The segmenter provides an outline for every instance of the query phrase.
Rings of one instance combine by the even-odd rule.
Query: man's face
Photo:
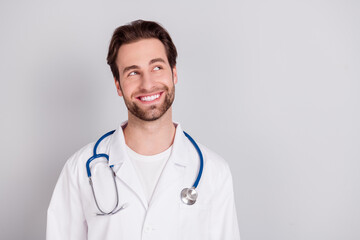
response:
[[[115,79],[118,95],[124,97],[125,104],[131,114],[144,121],[152,121],[158,119],[166,113],[173,103],[175,92],[174,84],[177,84],[177,77],[176,66],[172,70],[167,59],[165,48],[160,40],[151,38],[140,40],[136,42],[122,45],[119,49],[116,62],[119,70],[119,75],[120,83]]]

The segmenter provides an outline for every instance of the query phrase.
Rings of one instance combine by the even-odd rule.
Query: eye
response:
[[[157,66],[152,69],[156,71],[157,71],[161,69],[161,67],[159,66]]]
[[[138,73],[134,71],[132,72],[131,72],[127,75],[129,76],[133,76],[138,74]]]

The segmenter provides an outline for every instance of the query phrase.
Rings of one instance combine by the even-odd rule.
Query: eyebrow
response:
[[[132,66],[125,67],[123,71],[123,73],[124,75],[127,71],[135,69],[139,69],[140,67],[136,65],[130,65]]]
[[[151,60],[150,59],[149,65],[153,64],[154,63],[159,62],[166,63],[164,59],[160,58],[156,58]]]
[[[123,71],[123,75],[124,74],[128,71],[135,69],[137,69],[141,68],[137,65],[130,65],[132,66],[125,67]],[[160,58],[156,58],[154,59],[153,59],[149,61],[149,65],[153,64],[157,62],[167,63],[166,62],[164,59]]]

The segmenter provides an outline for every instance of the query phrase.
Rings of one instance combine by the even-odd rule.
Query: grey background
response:
[[[179,52],[178,65],[179,81],[176,87],[174,118],[196,139],[226,158],[232,168],[238,217],[242,240],[311,240],[360,239],[360,126],[360,82],[360,1],[280,1],[251,0],[243,1],[46,1],[1,1],[0,6],[1,151],[0,186],[1,222],[0,220],[0,239],[45,239],[46,212],[55,183],[67,158],[84,145],[95,140],[103,133],[118,126],[127,116],[122,99],[117,97],[110,70],[106,63],[107,48],[113,30],[118,26],[139,18],[158,21],[164,25],[171,34]]]

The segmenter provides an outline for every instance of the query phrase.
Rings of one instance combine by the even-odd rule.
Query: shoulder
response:
[[[85,168],[87,160],[92,156],[93,152],[93,148],[95,144],[95,141],[84,146],[77,151],[66,161],[63,171],[67,171],[69,174],[78,176],[83,174],[86,173],[86,168]]]
[[[198,145],[203,155],[204,161],[204,166],[203,175],[204,181],[206,178],[206,181],[210,183],[214,186],[218,184],[219,182],[223,182],[227,179],[232,179],[230,168],[228,163],[224,158],[214,151],[210,149],[202,144],[199,143]]]
[[[208,168],[213,168],[217,171],[221,171],[219,172],[226,171],[224,172],[228,171],[229,167],[228,163],[224,158],[214,151],[205,146],[201,144],[199,144],[199,146],[203,154],[204,160],[206,163]]]
[[[96,141],[94,141],[84,146],[77,151],[69,158],[65,164],[65,168],[74,173],[87,176],[86,171],[86,164],[87,162],[93,155],[94,148]],[[110,137],[103,139],[97,148],[97,153],[106,153],[108,154],[109,149],[108,151],[109,144],[112,138],[113,137]]]

